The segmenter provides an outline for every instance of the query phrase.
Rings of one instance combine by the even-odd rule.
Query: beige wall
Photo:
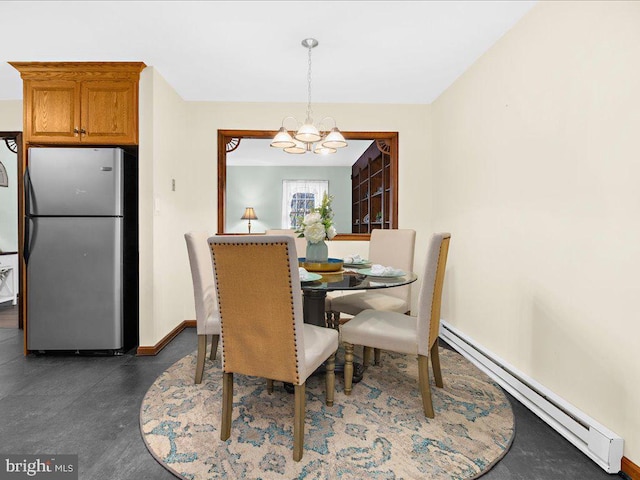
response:
[[[194,318],[187,306],[189,300],[193,303],[191,284],[185,281],[184,270],[188,263],[183,235],[189,222],[191,198],[188,179],[187,152],[189,141],[186,128],[186,104],[175,92],[155,69],[149,67],[142,72],[140,86],[140,148],[139,152],[140,228],[140,345],[153,346],[185,318]],[[176,179],[176,191],[171,191],[172,179]]]
[[[432,105],[435,228],[453,231],[442,316],[473,339],[625,438],[624,455],[640,464],[640,379],[638,303],[640,296],[640,200],[638,185],[640,174],[640,2],[541,2],[492,48]]]
[[[23,131],[23,125],[22,121],[23,111],[22,100],[4,100],[0,102],[0,131]]]

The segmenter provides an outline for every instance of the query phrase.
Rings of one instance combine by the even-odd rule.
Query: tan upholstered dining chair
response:
[[[434,418],[434,413],[429,383],[428,364],[430,355],[436,385],[442,389],[443,383],[439,360],[438,341],[441,300],[447,258],[451,234],[447,233],[438,233],[433,235],[429,244],[416,317],[406,315],[396,312],[372,310],[364,310],[341,327],[342,340],[345,346],[345,394],[350,395],[352,388],[353,366],[353,344],[356,343],[371,347],[407,354],[414,354],[418,356],[419,384],[424,412],[427,417]]]
[[[240,374],[267,378],[268,391],[273,392],[273,380],[294,384],[294,435],[293,460],[299,461],[303,454],[305,411],[305,387],[307,378],[326,361],[326,405],[333,405],[335,378],[335,353],[338,347],[338,331],[303,323],[302,297],[294,239],[289,236],[261,236],[214,236],[209,239],[214,265],[221,325],[223,386],[222,420],[220,438],[227,441],[231,433],[233,394],[233,374]]]
[[[195,303],[197,335],[198,337],[197,358],[195,377],[195,384],[201,383],[204,370],[208,336],[212,337],[210,358],[215,360],[220,333],[220,322],[217,309],[217,302],[211,254],[208,243],[209,234],[205,232],[187,232],[185,236],[192,277]]]
[[[411,308],[411,284],[406,286],[375,290],[364,291],[336,296],[328,295],[328,299],[325,303],[325,309],[331,312],[334,324],[338,325],[340,313],[355,315],[366,309],[371,309],[402,313],[409,313]],[[373,264],[379,264],[389,266],[409,272],[413,270],[416,231],[409,229],[376,229],[371,232],[369,247],[369,261]],[[364,361],[365,367],[369,362],[370,350],[365,349]],[[380,349],[375,349],[375,363],[378,364],[380,359]]]

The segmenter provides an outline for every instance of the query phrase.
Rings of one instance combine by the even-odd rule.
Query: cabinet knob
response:
[[[81,135],[86,135],[86,131],[83,127],[80,131]]]
[[[75,137],[76,136],[79,134],[79,130],[76,128],[74,128],[73,132]]]

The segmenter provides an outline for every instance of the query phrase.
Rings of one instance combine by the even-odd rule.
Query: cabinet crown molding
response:
[[[23,80],[32,79],[56,78],[77,79],[123,79],[138,80],[140,73],[147,65],[142,62],[7,62],[19,71]]]

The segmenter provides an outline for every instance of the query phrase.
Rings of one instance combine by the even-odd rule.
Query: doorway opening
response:
[[[21,226],[19,221],[20,209],[19,205],[22,192],[21,176],[19,172],[22,165],[22,132],[0,132],[0,328],[23,328],[20,301],[20,267],[19,263],[20,251]]]

